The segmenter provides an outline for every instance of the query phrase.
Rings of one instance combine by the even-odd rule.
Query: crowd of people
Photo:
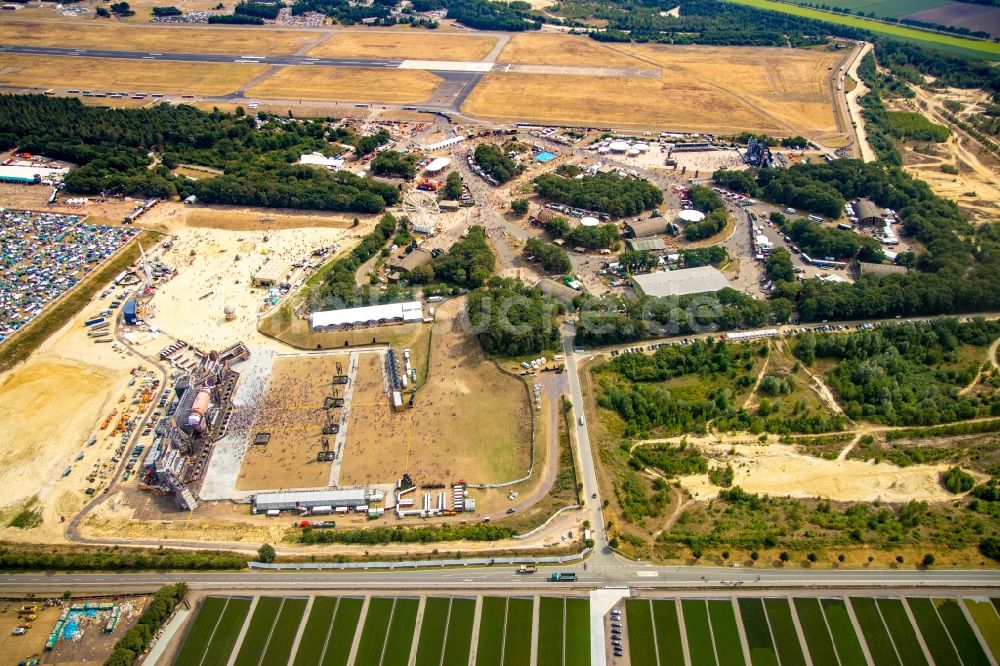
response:
[[[0,210],[0,343],[39,314],[45,306],[60,297],[133,238],[139,232],[133,228],[86,224],[80,216]]]

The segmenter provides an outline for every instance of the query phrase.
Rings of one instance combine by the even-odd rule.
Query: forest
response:
[[[568,254],[560,247],[547,243],[536,238],[529,238],[524,247],[523,254],[526,260],[538,262],[547,273],[567,273],[571,268],[571,263]]]
[[[447,16],[469,27],[482,30],[492,30],[514,32],[539,29],[542,22],[531,14],[531,5],[524,1],[502,2],[487,0],[413,0],[414,11],[424,12],[436,9],[447,8]]]
[[[830,257],[837,260],[851,260],[856,258],[864,262],[881,263],[884,258],[882,246],[878,240],[849,231],[824,226],[806,218],[800,218],[785,225],[781,230],[790,237],[802,251],[813,257],[822,259]]]
[[[482,286],[493,272],[495,256],[487,240],[485,231],[482,226],[474,225],[468,229],[466,237],[452,245],[448,251],[433,259],[431,264],[434,279],[465,288],[474,289]]]
[[[534,182],[538,194],[543,198],[577,208],[601,212],[618,218],[632,216],[661,204],[663,200],[663,194],[657,187],[645,180],[619,177],[613,174],[599,174],[570,179],[549,173],[537,177]]]
[[[406,180],[412,180],[416,174],[417,164],[420,158],[416,153],[402,153],[390,150],[385,150],[378,153],[370,164],[372,173],[380,176],[400,178]]]
[[[102,193],[162,197],[195,195],[204,203],[285,207],[375,213],[398,201],[397,188],[344,172],[331,173],[293,164],[301,154],[327,149],[326,128],[321,121],[280,122],[267,118],[257,128],[257,119],[240,113],[204,112],[190,106],[161,104],[142,109],[102,109],[85,106],[78,99],[27,95],[1,95],[0,104],[1,142],[15,143],[24,151],[80,164],[64,178],[68,191],[84,194]],[[170,173],[181,162],[223,169],[225,175],[195,181]],[[152,151],[161,152],[161,163],[150,169]]]
[[[684,231],[687,240],[693,241],[708,238],[722,231],[728,222],[729,215],[724,202],[717,194],[707,187],[699,185],[692,185],[689,189],[689,197],[694,208],[706,214],[706,218],[699,222],[686,223]]]
[[[529,287],[517,279],[493,276],[484,286],[470,293],[467,302],[467,315],[485,353],[503,356],[516,356],[536,353],[559,348],[559,333],[557,317],[563,309],[558,301],[541,293],[537,288]]]
[[[522,167],[505,153],[502,148],[492,144],[483,143],[477,146],[474,152],[474,160],[481,169],[498,183],[505,183],[521,173]]]

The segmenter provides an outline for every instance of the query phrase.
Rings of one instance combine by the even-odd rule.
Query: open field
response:
[[[228,54],[241,55],[249,52],[261,55],[292,54],[319,38],[316,32],[290,30],[269,30],[249,28],[218,28],[194,26],[130,26],[114,22],[102,24],[89,23],[85,24],[11,20],[0,21],[0,43],[36,46],[72,46],[84,49],[99,49],[185,53]],[[189,65],[185,64],[175,65],[182,73]]]
[[[838,132],[829,85],[830,70],[841,56],[830,52],[759,48],[726,47],[630,46],[601,48],[613,54],[617,65],[662,69],[661,79],[510,73],[491,73],[474,89],[463,106],[465,112],[489,118],[590,125],[598,122],[627,127],[651,127],[734,134],[745,130],[782,134],[832,135]],[[526,47],[516,46],[515,57],[535,57],[532,42]],[[706,117],[708,107],[716,111]],[[518,44],[515,38],[507,48]]]
[[[989,33],[995,38],[1000,32],[1000,8],[995,6],[952,2],[947,4],[907,14],[904,18],[944,25],[966,28],[972,31],[983,31]]]
[[[231,63],[179,63],[167,61],[129,61],[81,57],[54,57],[11,54],[7,53],[0,65],[0,86],[43,88],[64,88],[112,90],[142,90],[146,92],[183,93],[202,95],[227,95],[267,70],[267,65],[246,65]]]
[[[910,13],[917,12],[928,9],[956,4],[953,0],[838,0],[835,6],[839,8],[851,10],[852,15],[862,10],[865,14],[872,13],[881,18],[900,17]],[[803,5],[808,4],[808,0],[786,0],[792,4]]]
[[[309,56],[326,57],[463,61],[479,61],[489,53],[496,43],[496,37],[460,35],[423,31],[409,33],[397,31],[380,33],[375,31],[366,30],[339,33],[309,51]]]
[[[248,96],[279,98],[345,101],[364,101],[394,103],[419,102],[428,99],[443,80],[428,72],[417,70],[401,70],[377,68],[358,68],[289,66],[281,68],[273,75],[247,91]]]
[[[327,416],[323,400],[331,394],[331,382],[338,360],[346,369],[349,357],[344,355],[284,356],[275,360],[264,397],[254,423],[236,487],[240,490],[315,487],[327,486],[329,482],[331,463],[316,461],[316,455],[321,449],[320,441]],[[252,445],[252,438],[256,433],[270,433],[271,437],[267,445]],[[331,442],[335,437],[326,436]]]
[[[558,65],[584,67],[602,67],[624,69],[650,69],[656,66],[624,54],[618,50],[595,41],[588,37],[556,33],[525,32],[515,34],[500,52],[496,62],[507,63],[545,65]]]
[[[344,486],[393,481],[408,471],[417,483],[446,482],[462,478],[472,483],[505,481],[520,477],[527,470],[530,444],[530,416],[525,389],[520,381],[502,374],[484,358],[477,342],[472,335],[460,331],[458,318],[465,300],[453,299],[438,307],[432,337],[429,378],[416,392],[415,407],[395,414],[383,386],[379,358],[371,354],[362,355],[349,414],[347,442],[344,451],[339,484]],[[418,375],[422,372],[426,343],[412,347]],[[490,405],[504,405],[503,409],[483,409]],[[375,332],[357,331],[371,336]]]
[[[1000,44],[993,42],[968,39],[952,35],[930,32],[902,26],[883,23],[850,15],[836,13],[770,0],[726,0],[754,7],[866,30],[876,34],[929,47],[960,53],[965,55],[993,60],[1000,59]]]
[[[189,227],[219,229],[231,231],[269,231],[315,227],[346,229],[351,227],[354,216],[344,214],[313,212],[315,211],[293,212],[262,211],[258,209],[250,210],[224,206],[186,207],[180,209],[182,223]],[[209,176],[202,171],[203,177]]]

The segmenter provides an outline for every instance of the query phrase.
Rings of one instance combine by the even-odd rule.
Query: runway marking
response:
[[[660,572],[655,571],[637,571],[636,574],[637,577],[658,577]]]

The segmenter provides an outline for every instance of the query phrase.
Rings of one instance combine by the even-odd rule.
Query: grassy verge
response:
[[[957,36],[933,32],[897,25],[888,24],[858,17],[769,0],[726,0],[753,7],[865,30],[878,35],[974,57],[996,60],[1000,59],[1000,44],[992,42],[969,39]]]
[[[0,347],[0,372],[4,372],[24,360],[47,339],[55,332],[61,328],[91,301],[96,294],[119,273],[133,263],[140,255],[138,244],[142,243],[147,247],[156,241],[161,235],[156,232],[143,231],[100,269],[95,272],[47,308],[45,312],[17,332]]]

